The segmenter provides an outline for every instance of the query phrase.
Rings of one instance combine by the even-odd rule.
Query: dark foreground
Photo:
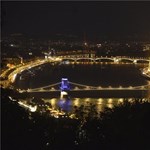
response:
[[[49,112],[41,113],[30,113],[19,106],[16,101],[10,101],[8,96],[10,93],[9,91],[2,89],[2,100],[1,98],[2,106],[2,150],[29,150],[33,149],[40,150],[76,150],[89,149],[100,150],[98,149],[107,150],[131,150],[137,149],[150,150],[149,138],[150,140],[150,124],[149,120],[150,112],[150,103],[147,101],[143,102],[142,99],[135,99],[135,101],[131,103],[126,100],[121,104],[111,109],[106,108],[104,112],[97,112],[94,105],[90,104],[88,108],[83,106],[75,109],[75,114],[77,119],[69,119],[66,114],[65,118],[54,118],[49,115]]]

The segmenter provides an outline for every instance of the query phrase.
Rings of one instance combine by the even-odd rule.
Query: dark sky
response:
[[[29,34],[45,35],[52,34],[64,33],[69,34],[82,35],[85,31],[88,35],[92,36],[107,35],[107,36],[126,35],[150,35],[150,2],[90,2],[43,2],[2,2],[2,33],[10,33],[19,32]]]

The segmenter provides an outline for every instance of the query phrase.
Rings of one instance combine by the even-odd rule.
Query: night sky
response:
[[[6,34],[7,33],[20,33],[41,35],[62,34],[71,34],[75,35],[80,36],[85,32],[90,36],[97,36],[104,35],[108,36],[125,35],[136,35],[141,36],[146,35],[150,35],[150,2],[48,2],[2,2],[2,33]]]

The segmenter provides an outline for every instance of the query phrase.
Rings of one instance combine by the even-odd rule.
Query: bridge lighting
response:
[[[27,92],[31,92],[32,90],[31,89],[27,89]]]
[[[53,87],[50,89],[54,91],[56,89]]]
[[[64,95],[68,95],[68,93],[64,91],[62,91],[63,96]]]
[[[115,58],[114,57],[114,62],[119,62],[119,59]]]
[[[100,87],[99,85],[98,89],[102,89],[101,85]]]
[[[41,88],[40,91],[43,91],[45,89]]]
[[[86,86],[85,90],[86,88],[87,90],[90,89],[89,86]]]
[[[61,99],[65,99],[66,97],[67,95],[68,97],[68,93],[65,91],[61,91],[60,96]]]
[[[77,86],[73,89],[78,90],[79,88]]]
[[[144,89],[144,86],[140,87],[143,89]]]

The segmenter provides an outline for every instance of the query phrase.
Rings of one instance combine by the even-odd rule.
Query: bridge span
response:
[[[67,91],[81,92],[82,91],[111,91],[115,90],[120,91],[130,91],[135,90],[133,91],[147,90],[145,91],[150,90],[150,85],[143,85],[137,86],[121,87],[123,86],[115,87],[110,86],[108,87],[94,86],[81,84],[79,83],[69,82],[71,88]],[[60,88],[61,82],[59,82],[49,85],[41,87],[31,89],[23,90],[17,90],[21,93],[26,92],[30,93],[41,92],[39,93],[48,92],[58,92],[62,90]]]
[[[93,86],[80,84],[79,83],[69,82],[70,86],[70,88],[66,91],[69,98],[70,97],[78,97],[83,98],[87,97],[96,98],[102,97],[100,98],[108,98],[112,97],[119,98],[129,98],[133,97],[138,98],[147,97],[147,92],[150,91],[150,85],[134,86],[133,88],[132,86],[126,87],[121,87],[123,86],[118,87],[114,87],[108,86],[110,87]],[[63,90],[59,87],[61,86],[61,82],[59,82],[57,83],[41,87],[31,89],[23,90],[18,90],[21,96],[28,97],[35,97],[40,98],[38,97],[47,98],[61,98],[61,93]]]
[[[139,58],[125,57],[90,57],[92,58],[88,57],[83,57],[79,56],[81,57],[73,56],[75,57],[69,56],[61,56],[59,57],[63,60],[66,60],[76,62],[83,60],[86,60],[94,62],[99,62],[105,60],[115,62],[119,62],[128,61],[132,63],[145,62],[150,63],[150,59],[146,58]]]

